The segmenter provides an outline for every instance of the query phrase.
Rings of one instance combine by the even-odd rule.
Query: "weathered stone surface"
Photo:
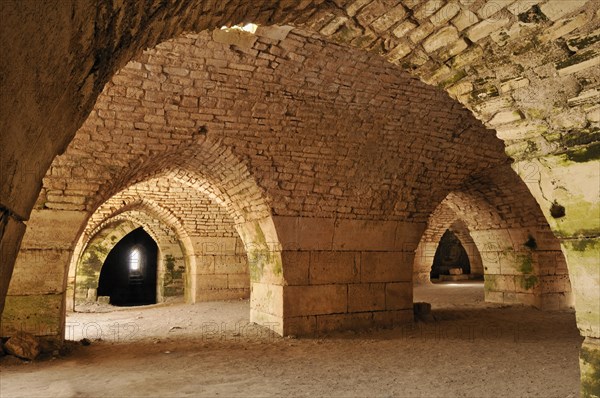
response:
[[[4,345],[4,347],[9,354],[28,360],[34,360],[40,355],[40,345],[38,339],[32,335],[24,332],[20,332],[10,337]]]
[[[458,32],[456,28],[452,27],[447,27],[441,29],[433,35],[429,37],[423,42],[423,46],[427,52],[432,52],[440,48],[448,46],[458,40]]]
[[[541,5],[540,4],[540,9],[550,20],[555,21],[566,15],[571,13],[579,9],[589,2],[589,0],[550,0]]]
[[[509,23],[509,19],[504,18],[502,19],[487,19],[480,22],[469,29],[467,33],[467,37],[473,42],[477,42],[489,36],[489,35],[505,26]]]

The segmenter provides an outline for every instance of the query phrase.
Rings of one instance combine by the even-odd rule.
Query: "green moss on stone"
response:
[[[598,246],[598,240],[596,239],[577,239],[579,240],[574,240],[569,242],[572,249],[576,251],[584,252],[588,250],[594,249],[597,244]]]
[[[576,54],[563,61],[556,63],[556,69],[558,70],[566,68],[586,61],[593,58],[596,54],[596,52],[592,50],[584,52],[580,54]]]
[[[524,276],[521,280],[521,285],[525,290],[529,290],[533,288],[537,285],[538,281],[538,278],[534,275],[526,275],[528,276]]]
[[[596,160],[600,160],[600,142],[597,142],[586,147],[568,150],[564,155],[566,159],[573,162],[582,163]]]
[[[531,274],[533,271],[533,261],[532,257],[530,253],[529,253],[525,255],[518,255],[518,260],[520,264],[519,267],[519,271],[524,274]]]
[[[441,82],[438,86],[442,88],[444,88],[450,86],[454,84],[462,79],[467,76],[467,72],[465,70],[461,70],[457,72],[453,75],[453,76]]]
[[[577,49],[582,49],[590,46],[600,41],[600,34],[593,34],[583,37],[578,37],[567,40],[568,45]]]
[[[581,397],[600,397],[600,350],[597,348],[587,348],[585,342],[580,351],[581,375]]]

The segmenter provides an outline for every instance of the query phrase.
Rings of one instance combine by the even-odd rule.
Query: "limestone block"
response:
[[[500,91],[502,94],[521,88],[529,86],[530,82],[527,78],[521,76],[516,78],[506,81],[501,84],[501,88]]]
[[[71,255],[71,251],[56,249],[45,250],[33,249],[22,249],[15,263],[15,267],[9,288],[9,295],[30,294],[60,293],[64,291],[64,274]]]
[[[412,262],[405,261],[405,254],[402,252],[363,252],[361,256],[361,274],[360,278],[361,282],[390,282],[411,281],[412,275]]]
[[[359,220],[348,220],[345,219],[337,221],[333,240],[333,250],[393,250],[395,245],[395,239],[397,223],[395,222]]]
[[[286,284],[291,285],[308,285],[309,281],[310,252],[284,250],[281,254],[283,267],[283,274]]]
[[[284,295],[285,291],[283,286],[254,282],[251,283],[251,308],[257,311],[280,317],[283,317],[284,312]],[[287,313],[287,306],[286,308],[286,316],[292,316]],[[294,299],[300,300],[299,296]]]
[[[285,327],[285,331],[284,335],[289,336],[289,335],[298,336],[314,336],[317,332],[317,316],[302,316],[300,317],[288,317],[284,318]]]
[[[4,301],[9,285],[17,256],[26,227],[24,223],[18,221],[4,213],[0,222],[3,229],[0,239],[0,315],[4,307]]]
[[[427,21],[420,25],[410,33],[409,37],[413,44],[417,44],[419,43],[428,36],[435,31],[435,26],[431,22]]]
[[[373,327],[372,317],[373,318],[372,313],[367,312],[365,313],[337,314],[321,315],[317,316],[317,333],[325,333],[334,331],[353,330],[367,329]]]
[[[473,26],[467,31],[467,36],[471,41],[476,42],[483,39],[487,37],[492,33],[500,29],[505,26],[509,23],[509,18],[503,18],[501,19],[488,19],[484,20]]]
[[[511,4],[516,3],[514,2],[518,0],[488,0],[482,7],[478,9],[477,14],[482,19],[487,19],[492,17],[492,16]]]
[[[461,7],[455,2],[450,2],[444,6],[429,19],[436,26],[440,26],[444,25],[453,18],[461,11]]]
[[[582,335],[596,338],[600,338],[600,269],[598,266],[598,260],[600,257],[600,239],[597,238],[593,239],[582,239],[566,240],[562,241],[563,251],[569,266],[569,274],[576,305],[576,313],[577,325]]]
[[[423,42],[423,46],[428,53],[434,52],[439,49],[450,45],[458,40],[458,32],[456,28],[452,26],[441,28],[438,32],[437,32],[429,37]]]
[[[600,53],[597,51],[591,50],[581,54],[577,54],[564,61],[557,64],[557,69],[560,76],[564,76],[580,72],[589,68],[593,67],[597,68],[600,64]]]
[[[385,283],[373,283],[371,284],[350,284],[348,287],[348,311],[351,312],[376,311],[385,309],[386,297]]]
[[[371,3],[372,0],[357,0],[353,2],[346,8],[346,10],[349,16],[355,16],[360,9],[370,3]]]
[[[246,258],[242,256],[228,255],[222,256],[215,256],[215,273],[220,274],[248,274],[248,263]]]
[[[570,107],[574,107],[579,106],[586,104],[596,104],[600,103],[600,91],[595,88],[583,91],[576,97],[570,98],[567,102]]]
[[[549,28],[548,28],[544,34],[540,35],[540,41],[545,42],[553,41],[568,34],[577,29],[585,25],[589,20],[588,16],[584,13],[582,13],[573,18],[564,19],[556,22]]]
[[[408,33],[412,30],[418,26],[414,23],[410,21],[406,20],[407,21],[404,21],[396,27],[393,31],[393,33],[396,37],[401,38],[405,38]]]
[[[22,248],[39,248],[48,249],[52,248],[59,249],[70,249],[74,246],[76,237],[78,232],[87,218],[87,213],[78,211],[54,210],[34,210],[31,215],[31,219],[27,224],[27,233],[24,237],[22,244]]]
[[[492,119],[488,121],[488,124],[492,126],[496,126],[515,122],[523,119],[523,115],[518,111],[504,111],[496,113]]]
[[[245,274],[227,274],[227,285],[228,289],[248,289],[248,292],[250,287],[250,279],[249,275]]]
[[[540,9],[550,20],[555,21],[561,18],[566,15],[574,12],[584,6],[590,0],[550,0],[540,6]]]
[[[386,54],[386,58],[392,63],[396,62],[410,54],[412,50],[412,46],[406,41],[402,41],[391,51]]]
[[[198,256],[195,258],[196,268],[196,275],[209,275],[215,273],[215,256]]]
[[[342,16],[337,16],[339,17],[336,17],[326,25],[320,30],[320,33],[325,36],[330,36],[337,32],[348,20],[347,18]]]
[[[496,135],[501,139],[506,141],[523,140],[536,136],[539,136],[541,132],[546,132],[548,128],[546,122],[526,120],[522,119],[516,122],[509,123],[496,127]]]
[[[293,334],[285,331],[285,325],[282,316],[273,315],[271,314],[262,312],[251,307],[250,314],[250,322],[260,325],[264,326],[269,329],[282,336],[286,335]]]
[[[386,310],[399,310],[408,309],[412,312],[413,306],[413,292],[412,283],[408,282],[404,282],[400,283],[387,283],[385,288],[386,294]]]
[[[296,286],[286,286],[284,292],[284,305],[286,317],[341,313],[347,312],[347,285],[339,285]]]
[[[394,250],[401,251],[410,252],[414,252],[418,245],[422,235],[426,227],[426,223],[410,223],[398,222],[396,227],[395,238],[395,243]]]
[[[246,299],[250,297],[249,289],[245,288],[234,288],[230,289],[208,290],[198,290],[196,293],[196,302],[217,301]]]
[[[447,88],[448,93],[453,96],[456,97],[466,94],[467,94],[473,91],[473,84],[470,82],[465,82],[461,81],[461,82]]]
[[[502,292],[493,291],[485,289],[485,300],[486,302],[495,303],[504,303],[504,299],[503,294]]]
[[[228,286],[228,276],[225,274],[214,274],[212,275],[197,275],[197,280],[196,278],[197,284],[196,283],[197,289],[201,290],[226,289]]]
[[[334,233],[334,219],[330,218],[285,217],[281,216],[274,216],[273,220],[279,239],[284,250],[331,250]]]
[[[430,17],[444,5],[444,1],[440,0],[429,0],[416,9],[413,15],[417,19],[421,20]]]
[[[471,26],[477,23],[479,19],[476,14],[467,9],[462,8],[456,17],[452,21],[452,25],[453,23],[460,32]]]
[[[356,252],[312,252],[310,258],[310,269],[309,273],[310,277],[310,284],[349,283],[358,282],[360,279],[360,253]]]
[[[400,21],[405,17],[406,13],[402,3],[391,9],[383,15],[374,21],[371,25],[373,29],[377,32],[383,32],[387,30]]]
[[[19,331],[24,331],[39,336],[56,336],[60,338],[63,328],[63,294],[44,294],[46,295],[14,296],[7,296],[4,309],[1,320],[1,336],[10,336]]]

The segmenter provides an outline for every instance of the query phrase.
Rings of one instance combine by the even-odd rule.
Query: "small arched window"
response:
[[[130,271],[140,271],[140,251],[138,248],[134,248],[131,252],[129,258],[129,265]]]

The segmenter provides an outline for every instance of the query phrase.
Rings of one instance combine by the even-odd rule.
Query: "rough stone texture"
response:
[[[560,249],[560,241],[554,236],[539,207],[532,198],[526,185],[508,168],[504,173],[495,172],[494,176],[489,176],[472,181],[460,192],[450,194],[431,215],[425,232],[417,249],[413,271],[415,283],[429,283],[429,274],[440,238],[447,228],[457,232],[466,249],[472,264],[480,265],[486,281],[486,301],[511,304],[521,303],[549,310],[565,309],[573,305],[566,260]]]
[[[0,205],[18,222],[28,218],[46,174],[48,183],[39,203],[50,208],[91,212],[115,193],[160,172],[168,164],[181,177],[226,205],[244,243],[261,243],[247,250],[250,261],[271,252],[269,244],[278,241],[269,215],[425,223],[432,211],[447,194],[458,189],[475,169],[498,164],[494,145],[454,104],[398,73],[399,68],[448,92],[505,140],[507,153],[519,162],[514,166],[538,202],[553,231],[564,241],[598,237],[600,226],[590,216],[598,207],[598,108],[582,94],[599,87],[598,42],[594,33],[600,23],[598,2],[581,0],[499,1],[344,1],[183,1],[169,4],[152,0],[142,6],[132,0],[109,2],[62,1],[58,6],[28,0],[2,3],[0,75],[4,89],[0,91],[1,137]],[[263,25],[295,25],[322,38],[277,29],[257,38],[233,32],[214,46],[202,44],[190,67],[175,62],[197,37],[179,34],[250,21]],[[2,244],[10,242],[8,265],[3,265],[3,287],[7,282],[23,228],[2,233]],[[310,321],[314,327],[343,327],[351,320],[367,323],[375,318],[342,315],[329,322]],[[261,277],[281,283],[278,251]],[[78,134],[62,160],[57,157],[55,170],[48,169],[56,154],[63,152],[86,117],[86,129],[94,134]],[[367,53],[329,45],[333,42],[380,54],[396,66],[372,60]],[[548,208],[553,201],[568,209],[565,218],[553,219]],[[270,312],[254,317],[284,316],[279,305],[262,303]],[[411,124],[412,118],[432,123],[412,132],[398,130]],[[88,159],[105,154],[119,167],[105,167]],[[143,148],[134,140],[141,131],[154,141]],[[98,187],[62,185],[73,177]],[[598,293],[582,288],[586,300],[598,299]],[[265,77],[256,99],[250,87]],[[88,161],[72,164],[79,150]],[[579,273],[579,265],[569,262],[570,275]],[[177,37],[157,48],[142,54],[142,50]],[[246,123],[231,118],[233,113],[250,119]],[[97,111],[87,118],[102,90]],[[131,156],[116,156],[112,149],[130,152]],[[142,87],[145,77],[153,81],[154,87]],[[356,62],[344,67],[331,59]],[[459,40],[433,40],[438,37],[454,38],[454,27]],[[282,291],[281,287],[270,286],[264,292]],[[336,131],[352,132],[339,140]],[[139,61],[114,74],[134,58]],[[585,280],[572,277],[574,288]],[[596,311],[583,305],[577,312]],[[193,116],[187,109],[203,108]],[[222,162],[236,166],[218,169]],[[111,136],[101,143],[92,138]],[[317,105],[302,108],[302,101]]]
[[[15,331],[23,330],[38,336],[48,336],[52,339],[61,340],[64,330],[64,300],[67,265],[72,255],[76,237],[82,228],[87,216],[83,211],[47,210],[36,210],[33,217],[27,222],[27,232],[23,239],[6,300],[6,304],[2,316],[2,336],[9,336]]]
[[[23,332],[19,332],[8,339],[8,340],[4,345],[5,350],[10,354],[26,360],[33,360],[37,358],[40,353],[40,344],[37,338],[30,334]]]
[[[15,219],[6,211],[2,209],[2,215],[0,221],[0,314],[3,312],[5,304],[5,298],[9,288],[9,284],[13,273],[15,259],[19,250],[22,238],[25,232],[25,225],[21,222]]]
[[[600,340],[598,339],[587,337],[584,341],[581,348],[580,355],[581,381],[581,397],[593,397],[600,396],[600,378],[598,377],[600,373]]]

